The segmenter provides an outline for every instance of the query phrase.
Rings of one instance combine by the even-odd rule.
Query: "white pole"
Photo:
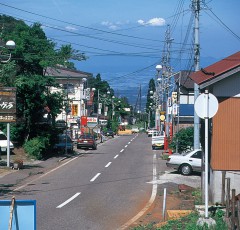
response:
[[[164,188],[164,192],[163,203],[163,210],[162,215],[164,222],[165,220],[165,218],[166,214],[165,216],[166,208],[166,188]]]
[[[7,167],[10,167],[10,123],[7,123]]]
[[[208,218],[208,128],[209,110],[209,95],[208,90],[205,90],[205,107],[206,111],[205,124],[205,218]]]

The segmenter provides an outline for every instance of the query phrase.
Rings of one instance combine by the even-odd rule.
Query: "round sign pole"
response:
[[[208,90],[205,90],[205,93],[198,96],[198,97],[195,102],[194,107],[197,114],[200,118],[205,119],[205,158],[204,156],[205,162],[205,218],[208,219],[208,198],[209,200],[208,193],[208,173],[209,169],[208,164],[208,119],[213,117],[216,113],[218,109],[218,103],[217,99],[214,95],[209,93]]]
[[[205,92],[205,105],[206,117],[204,118],[205,120],[205,218],[208,218],[208,199],[209,201],[208,194],[208,128],[209,110],[209,94],[207,89]]]

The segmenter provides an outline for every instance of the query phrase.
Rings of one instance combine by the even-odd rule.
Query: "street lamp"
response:
[[[2,50],[0,52],[0,62],[3,63],[7,63],[11,60],[12,56],[11,51],[15,49],[16,46],[14,41],[10,40],[8,41],[7,41],[5,45],[1,45],[0,47]],[[7,49],[8,51],[8,53],[6,54],[3,53],[4,49]]]

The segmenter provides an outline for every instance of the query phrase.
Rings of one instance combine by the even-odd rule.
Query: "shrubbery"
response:
[[[24,149],[27,154],[30,158],[38,159],[38,160],[43,158],[43,156],[46,152],[49,147],[49,138],[47,137],[36,137],[26,142],[23,146]]]

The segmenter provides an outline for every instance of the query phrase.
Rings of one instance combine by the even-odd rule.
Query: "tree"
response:
[[[174,136],[170,144],[170,148],[174,150],[176,149],[176,146],[178,142],[178,148],[179,152],[183,152],[188,150],[192,148],[194,143],[194,128],[192,127],[186,127],[188,128],[183,128],[178,131]]]
[[[51,109],[47,113],[53,120],[63,107],[63,95],[60,93],[49,93],[49,87],[58,87],[54,79],[44,75],[44,69],[47,67],[53,67],[57,65],[63,65],[74,69],[74,65],[70,60],[84,60],[86,59],[85,55],[78,51],[73,49],[70,45],[61,46],[59,49],[55,49],[56,44],[47,38],[39,23],[34,23],[33,25],[29,26],[20,20],[17,20],[9,16],[1,15],[0,17],[0,21],[3,26],[1,39],[4,41],[10,40],[14,40],[16,44],[16,48],[12,53],[12,61],[0,66],[0,80],[2,86],[13,87],[17,87],[17,124],[11,126],[12,132],[12,139],[19,142],[20,144],[27,140],[41,135],[45,136],[49,131],[49,126],[47,125],[42,126],[41,123],[44,114],[46,113],[45,108]]]
[[[153,116],[153,112],[151,111],[153,111],[151,107],[153,107],[150,105],[154,105],[154,101],[152,97],[154,95],[149,92],[155,92],[156,89],[154,79],[150,79],[149,84],[148,92],[147,96],[146,109],[146,114],[147,112],[149,117],[150,115],[150,124],[147,125],[150,127],[154,127],[155,125],[155,116]]]

